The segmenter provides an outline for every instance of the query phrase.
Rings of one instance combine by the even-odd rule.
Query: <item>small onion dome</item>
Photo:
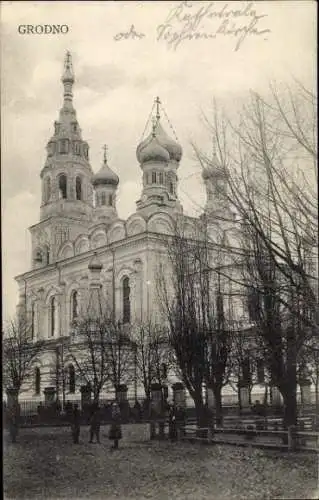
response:
[[[152,137],[152,139],[141,149],[137,150],[137,155],[138,161],[142,164],[148,161],[168,162],[170,158],[168,151],[160,145],[156,137]]]
[[[92,177],[92,182],[93,186],[102,185],[112,185],[117,186],[119,183],[119,178],[110,168],[107,164],[108,163],[104,163],[100,170]]]
[[[103,265],[97,256],[97,253],[95,252],[88,265],[88,269],[91,271],[101,271],[103,267]]]
[[[210,178],[219,179],[224,179],[225,177],[225,173],[222,168],[218,165],[209,165],[205,167],[204,166],[202,172],[202,176],[203,180],[212,179]]]
[[[203,180],[206,180],[212,177],[213,173],[213,169],[209,166],[208,167],[204,167],[202,171],[202,176]]]

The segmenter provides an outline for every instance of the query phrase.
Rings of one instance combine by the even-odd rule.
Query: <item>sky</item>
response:
[[[201,177],[201,170],[192,153],[191,141],[207,151],[212,147],[201,119],[201,111],[209,116],[214,98],[235,115],[251,88],[266,95],[270,81],[290,83],[294,78],[313,88],[316,76],[316,2],[303,1],[250,2],[119,2],[42,2],[1,2],[1,128],[2,250],[3,318],[13,317],[17,300],[17,287],[13,277],[30,269],[31,260],[29,227],[39,221],[41,184],[39,175],[46,158],[46,145],[53,132],[53,124],[62,105],[62,90],[61,77],[66,50],[71,51],[76,81],[74,87],[74,103],[83,138],[90,145],[90,162],[95,172],[101,167],[103,153],[102,146],[107,143],[109,164],[120,177],[117,204],[119,216],[125,219],[135,211],[135,203],[141,193],[142,173],[136,158],[136,148],[141,140],[155,97],[159,96],[171,124],[163,118],[162,123],[167,132],[173,136],[172,126],[183,149],[183,157],[179,169],[179,197],[187,214],[198,215],[205,204],[205,190]],[[40,32],[43,25],[60,25],[65,33],[51,34],[23,33],[25,24]]]

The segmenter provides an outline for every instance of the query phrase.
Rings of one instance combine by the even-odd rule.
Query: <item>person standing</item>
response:
[[[93,405],[93,409],[90,421],[90,439],[89,443],[93,443],[94,437],[95,435],[96,437],[97,443],[100,443],[100,413],[98,404]]]
[[[112,416],[111,414],[112,421],[109,433],[109,439],[114,441],[114,443],[111,449],[118,449],[119,445],[119,441],[122,437],[121,424],[121,413],[120,408],[117,402],[118,401],[115,401],[112,406]]]
[[[80,413],[78,409],[78,405],[76,404],[75,403],[73,410],[71,424],[71,428],[73,440],[74,445],[75,444],[79,444],[80,428]]]
[[[169,437],[171,441],[176,441],[178,437],[177,429],[176,412],[176,407],[177,406],[173,405],[170,407],[169,416]]]

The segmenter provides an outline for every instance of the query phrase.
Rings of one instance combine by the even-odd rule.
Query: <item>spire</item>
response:
[[[71,103],[72,106],[73,93],[72,92],[72,87],[75,81],[72,63],[72,58],[71,54],[68,50],[66,53],[64,64],[64,69],[62,77],[62,81],[64,88],[64,107],[68,107]]]

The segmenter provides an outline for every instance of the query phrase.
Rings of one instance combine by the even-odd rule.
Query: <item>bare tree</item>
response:
[[[101,392],[105,385],[110,382],[111,367],[110,358],[110,351],[109,347],[112,333],[112,323],[108,315],[97,316],[88,314],[78,319],[74,327],[72,338],[68,347],[69,353],[69,357],[74,363],[77,375],[89,385],[93,393],[94,403],[98,403]]]
[[[250,101],[244,106],[237,124],[215,110],[213,120],[205,119],[216,145],[216,154],[214,161],[195,147],[198,160],[207,169],[220,169],[227,180],[227,189],[223,194],[237,215],[239,235],[236,246],[223,246],[222,251],[232,255],[234,264],[240,271],[236,277],[227,275],[242,286],[248,288],[254,302],[251,312],[255,322],[257,333],[264,340],[267,353],[267,360],[273,381],[282,393],[285,404],[285,423],[296,424],[296,362],[300,349],[314,333],[319,334],[318,281],[318,239],[317,196],[314,181],[317,177],[316,97],[301,85],[297,84],[294,91],[279,92],[275,86],[271,86],[271,97],[267,101],[255,92],[251,92]]]
[[[313,312],[302,319],[309,326],[315,326],[318,332],[319,317],[318,298],[317,290],[318,286],[318,229],[316,184],[317,172],[317,138],[316,96],[306,89],[301,84],[297,84],[293,91],[289,88],[280,93],[274,85],[271,86],[271,98],[266,101],[257,93],[251,91],[250,100],[243,108],[237,125],[216,109],[212,120],[205,118],[206,124],[214,139],[217,154],[214,161],[195,146],[196,157],[204,168],[216,169],[216,159],[219,167],[227,180],[227,191],[223,194],[236,213],[239,220],[250,226],[268,250],[269,255],[277,268],[295,288],[302,291],[305,300]],[[243,255],[240,246],[236,248],[224,248],[224,251],[233,253],[234,261],[239,264]],[[291,307],[291,311],[296,313],[295,307]],[[289,308],[290,304],[286,301],[285,306]],[[311,260],[312,267],[308,268]],[[308,253],[307,260],[304,253]]]
[[[115,390],[122,384],[125,384],[132,379],[132,373],[134,361],[134,347],[130,338],[123,330],[123,326],[119,323],[115,323],[109,320],[106,326],[108,330],[107,355],[109,366],[109,379]]]
[[[2,359],[3,367],[3,381],[6,387],[13,389],[19,394],[24,383],[28,381],[33,373],[32,368],[34,364],[38,359],[43,349],[43,341],[34,339],[32,322],[28,320],[27,314],[20,314],[14,319],[8,322],[3,332],[3,355]]]
[[[150,321],[147,323],[136,326],[134,341],[136,348],[137,378],[142,385],[144,389],[146,400],[150,402],[151,392],[151,384],[158,383],[162,385],[166,382],[168,373],[171,368],[173,363],[171,350],[166,330],[161,325],[154,324]]]
[[[256,327],[256,335],[261,337],[265,346],[266,360],[272,380],[272,384],[278,387],[284,399],[284,421],[286,425],[297,425],[297,401],[296,397],[297,383],[297,362],[298,354],[305,341],[305,328],[300,319],[302,315],[297,311],[292,313],[292,306],[297,310],[300,306],[300,296],[298,297],[296,291],[275,266],[263,244],[258,238],[253,241],[250,237],[249,244],[250,249],[247,253],[246,263],[247,267],[246,282],[250,289],[250,316]],[[289,309],[284,305],[287,301],[290,305]]]
[[[176,224],[174,235],[168,239],[167,251],[171,275],[167,271],[159,276],[159,294],[165,316],[169,325],[169,340],[174,350],[181,377],[195,404],[199,425],[204,415],[203,383],[212,390],[215,396],[216,414],[220,422],[222,411],[221,390],[227,379],[226,372],[227,363],[231,342],[231,330],[227,321],[224,296],[219,275],[210,271],[211,252],[207,245],[205,221],[202,226],[194,234],[193,238],[185,235],[182,222]]]

